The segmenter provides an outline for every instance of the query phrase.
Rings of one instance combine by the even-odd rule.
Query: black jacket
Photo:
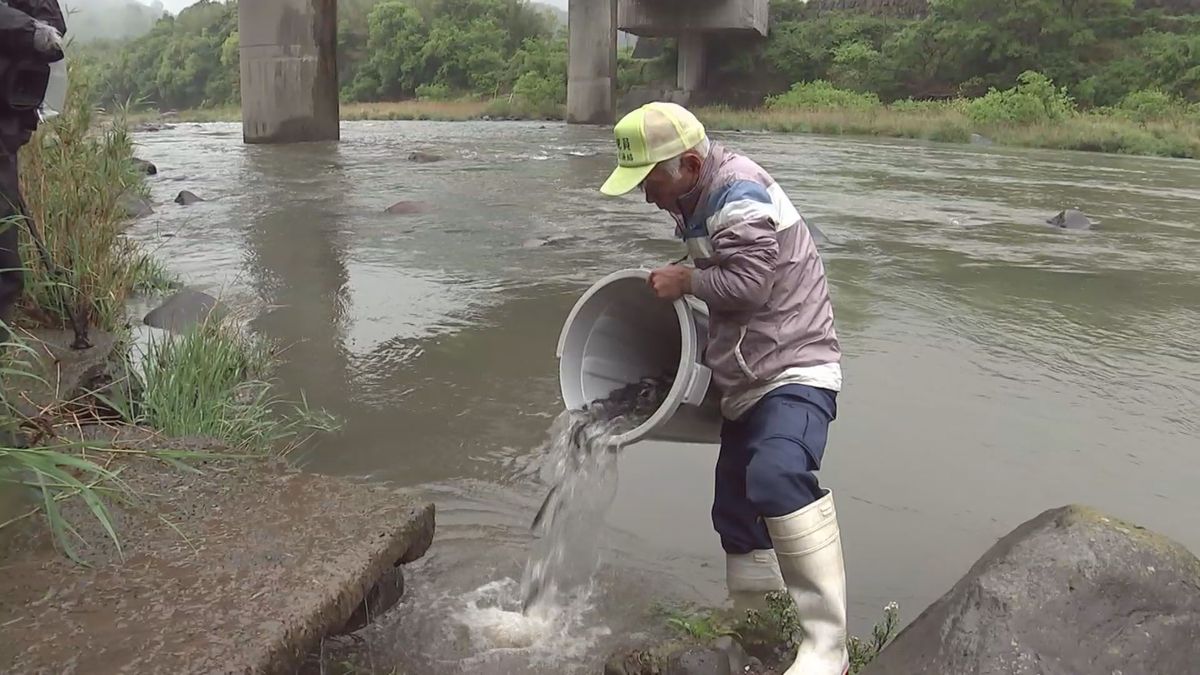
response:
[[[57,28],[62,35],[66,36],[66,24],[57,0],[0,0],[0,48],[6,55],[21,58],[32,58],[36,53],[33,44],[35,29],[34,19],[39,20]]]
[[[37,59],[38,55],[34,47],[35,19],[56,27],[62,35],[66,35],[65,21],[57,0],[0,0],[0,56],[15,60]],[[18,113],[0,112],[0,161],[11,161],[17,149],[28,141],[38,125],[39,119],[36,111],[23,111]],[[42,58],[51,61],[58,59]]]

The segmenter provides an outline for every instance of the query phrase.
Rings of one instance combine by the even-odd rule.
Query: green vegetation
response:
[[[695,642],[708,643],[722,636],[734,636],[749,653],[769,657],[781,646],[785,650],[784,659],[789,662],[794,659],[799,643],[800,624],[794,601],[786,592],[766,593],[766,607],[762,610],[749,610],[743,614],[690,607],[677,607],[661,606],[655,608],[655,614],[681,637]],[[897,603],[889,603],[884,609],[884,617],[873,627],[871,637],[867,640],[852,635],[846,640],[850,659],[850,673],[857,673],[876,658],[882,650],[897,634],[899,627],[899,616]]]
[[[713,45],[709,88],[745,102],[761,101],[762,107],[741,111],[718,106],[698,111],[712,127],[907,137],[962,142],[977,132],[1001,144],[1189,157],[1200,155],[1200,15],[1175,15],[1128,0],[1036,0],[1000,6],[986,0],[939,0],[921,17],[897,17],[845,11],[820,13],[801,0],[777,0],[771,4],[771,32],[768,40],[733,40]],[[562,19],[543,6],[521,0],[342,0],[339,4],[339,70],[345,119],[562,119],[566,93],[566,37]],[[162,18],[149,32],[118,47],[108,43],[88,47],[103,101],[188,111],[180,119],[199,121],[238,119],[238,44],[236,3],[205,0],[173,17]],[[651,60],[634,59],[629,48],[618,53],[619,90],[674,80],[675,47],[662,40],[662,54]]]
[[[284,454],[304,439],[300,433],[334,429],[332,420],[323,414],[309,410],[306,405],[289,405],[273,395],[273,383],[266,379],[276,363],[270,345],[231,322],[218,320],[215,315],[181,335],[153,343],[145,359],[142,394],[127,419],[152,427],[171,437],[198,436],[218,439],[240,450],[256,452],[271,448]],[[285,406],[293,409],[284,413]]]
[[[61,277],[48,268],[26,227],[22,226],[21,254],[27,269],[22,311],[39,324],[57,328],[68,326],[72,312],[90,316],[92,325],[111,332],[123,322],[124,301],[146,268],[132,243],[121,236],[125,211],[123,200],[128,195],[143,195],[145,190],[141,175],[131,162],[133,144],[124,125],[118,123],[92,134],[93,122],[89,82],[73,67],[73,84],[65,113],[42,127],[19,154],[23,191],[29,210],[42,235],[52,263],[63,273]]]

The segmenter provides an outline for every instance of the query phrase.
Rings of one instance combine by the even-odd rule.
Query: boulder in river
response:
[[[1083,213],[1076,209],[1065,209],[1046,221],[1047,224],[1063,229],[1078,230],[1090,230],[1096,223]]]
[[[131,161],[137,169],[148,175],[157,175],[157,167],[152,162],[135,157]]]
[[[1200,560],[1183,546],[1160,535],[1082,506],[1067,506],[1047,511],[1016,528],[987,551],[960,581],[901,632],[862,673],[866,675],[924,675],[1006,674],[1072,675],[1081,673],[1139,675],[1195,672],[1200,660]]]
[[[188,205],[204,201],[206,201],[188,190],[181,190],[173,201],[176,203],[182,205]]]
[[[138,218],[155,213],[154,209],[147,199],[131,192],[126,192],[120,198],[120,206],[125,211],[127,218]]]
[[[445,159],[443,156],[432,153],[421,151],[414,151],[408,155],[408,160],[413,162],[422,163],[429,163],[441,161]]]
[[[225,311],[224,305],[211,295],[191,289],[183,289],[170,296],[162,305],[146,314],[143,321],[146,325],[176,333],[181,332],[212,315],[218,316]]]

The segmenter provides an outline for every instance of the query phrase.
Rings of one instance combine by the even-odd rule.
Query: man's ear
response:
[[[693,150],[689,150],[684,155],[682,159],[693,172],[698,173],[703,165],[703,158],[698,153]]]

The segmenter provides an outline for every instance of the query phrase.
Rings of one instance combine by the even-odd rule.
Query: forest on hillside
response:
[[[769,39],[726,42],[712,49],[710,83],[715,90],[751,89],[761,97],[785,91],[795,83],[822,81],[841,89],[874,94],[884,101],[970,97],[1013,86],[1022,72],[1037,71],[1068,91],[1081,107],[1112,106],[1132,93],[1152,90],[1183,101],[1200,101],[1200,15],[1174,13],[1180,3],[1136,6],[1132,0],[1021,0],[1004,4],[985,0],[931,0],[921,16],[824,9],[798,0],[773,0]],[[340,0],[338,25],[339,73],[343,101],[365,101],[508,96],[537,105],[566,100],[566,28],[553,9],[520,0]],[[229,105],[238,101],[238,46],[236,2],[204,0],[176,15],[161,18],[140,38],[86,45],[100,90],[108,102],[129,101],[163,109]],[[669,47],[653,61],[634,60],[628,47],[621,51],[619,83],[624,88],[674,77],[673,50]]]

